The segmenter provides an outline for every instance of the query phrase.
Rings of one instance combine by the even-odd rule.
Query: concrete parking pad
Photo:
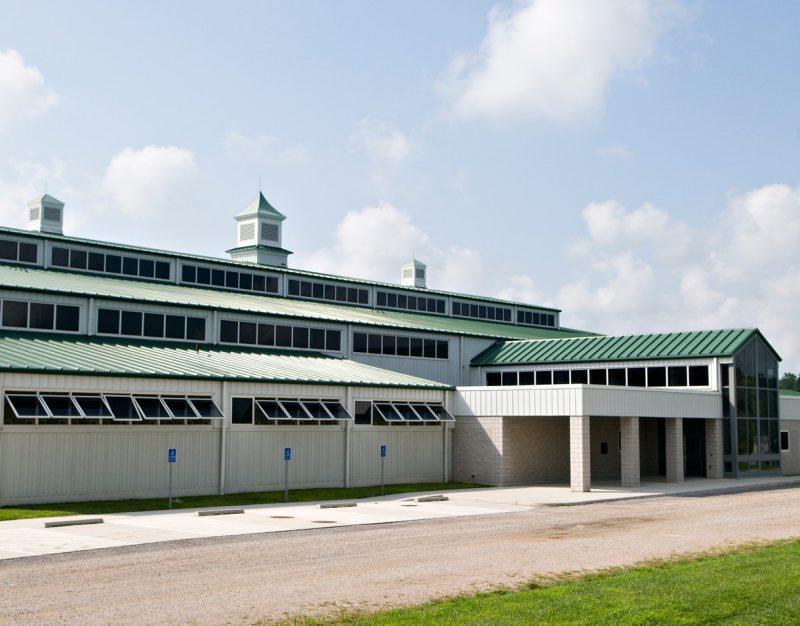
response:
[[[244,513],[233,516],[199,517],[196,509],[103,515],[104,524],[46,528],[44,522],[77,517],[18,520],[0,523],[0,560],[51,554],[188,539],[306,530],[324,528],[461,517],[525,511],[538,507],[572,505],[661,496],[693,496],[730,491],[771,489],[800,484],[800,476],[728,480],[691,480],[681,483],[649,482],[638,488],[623,489],[614,485],[597,485],[588,493],[571,492],[568,487],[555,485],[447,491],[447,501],[419,502],[416,497],[424,494],[405,494],[359,501],[356,507],[321,509],[318,503],[312,503],[244,506]]]

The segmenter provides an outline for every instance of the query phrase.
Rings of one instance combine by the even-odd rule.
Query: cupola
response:
[[[282,248],[282,224],[286,217],[276,209],[268,201],[260,190],[255,200],[242,211],[235,216],[237,227],[237,247],[227,251],[233,260],[257,263],[267,265],[286,267],[288,256],[291,252]]]
[[[64,203],[46,193],[45,195],[29,201],[27,205],[29,229],[35,231],[59,234],[63,234],[63,213]]]

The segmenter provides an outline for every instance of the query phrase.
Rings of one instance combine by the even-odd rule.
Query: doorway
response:
[[[699,419],[683,419],[684,449],[685,477],[706,477],[705,420]]]

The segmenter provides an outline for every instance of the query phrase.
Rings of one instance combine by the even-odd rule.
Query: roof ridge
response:
[[[707,329],[666,331],[635,333],[612,335],[607,335],[595,334],[570,337],[538,338],[498,340],[503,343],[532,343],[556,341],[586,340],[589,339],[605,339],[665,335],[674,335],[688,333],[718,332],[741,331],[761,331],[757,326],[744,326],[740,327],[718,328]]]

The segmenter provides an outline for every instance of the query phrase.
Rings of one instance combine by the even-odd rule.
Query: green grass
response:
[[[0,507],[0,521],[46,517],[91,514],[104,514],[141,511],[163,510],[168,508],[168,500],[164,498],[62,503]],[[284,501],[284,491],[268,491],[233,494],[183,497],[173,500],[173,509],[280,503]],[[289,490],[289,502],[303,502],[345,499],[358,499],[380,496],[380,486],[349,488],[326,488],[295,490]],[[477,484],[451,482],[447,483],[418,483],[386,485],[385,490],[386,495],[398,494],[421,491],[438,491],[482,487]]]
[[[690,558],[585,576],[578,579],[557,580],[541,585],[530,585],[521,590],[486,593],[473,596],[456,597],[411,608],[398,609],[367,615],[346,615],[334,621],[301,620],[301,623],[328,623],[365,625],[472,624],[670,624],[800,624],[800,540],[766,546],[753,546],[719,555]]]

